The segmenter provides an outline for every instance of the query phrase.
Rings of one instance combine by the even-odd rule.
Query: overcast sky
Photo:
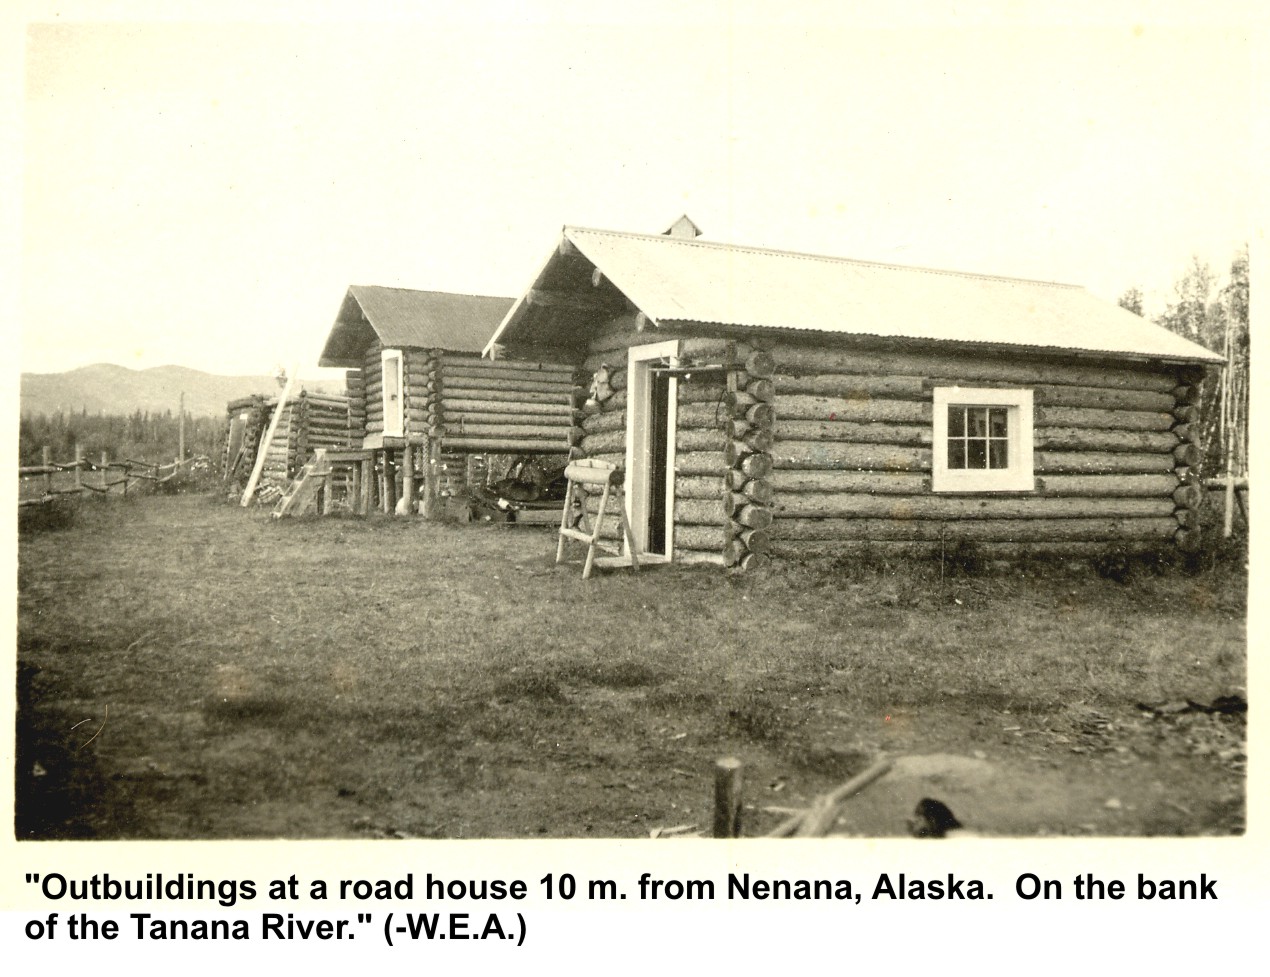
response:
[[[137,368],[176,363],[220,373],[261,373],[281,364],[313,365],[348,284],[361,283],[513,296],[526,286],[566,223],[656,233],[685,211],[714,239],[875,260],[1080,283],[1110,300],[1138,285],[1158,309],[1192,252],[1224,271],[1236,247],[1251,237],[1253,50],[1237,4],[1193,4],[1216,22],[1161,20],[1161,4],[1100,4],[1061,25],[1035,5],[1010,3],[1013,14],[957,15],[951,3],[920,4],[902,20],[844,14],[841,5],[783,0],[778,22],[757,14],[772,4],[708,2],[687,5],[692,13],[607,14],[605,4],[541,4],[530,17],[496,5],[458,5],[448,21],[424,14],[404,22],[181,23],[172,12],[198,13],[190,4],[138,5],[142,19],[161,10],[169,22],[86,23],[67,2],[26,30],[20,309],[23,370],[56,371],[105,360]],[[202,7],[231,17],[235,3]]]

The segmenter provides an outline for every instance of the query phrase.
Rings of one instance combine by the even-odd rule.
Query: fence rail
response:
[[[200,455],[166,464],[130,459],[111,462],[104,453],[99,464],[85,459],[77,448],[75,460],[68,462],[53,462],[49,448],[44,447],[42,464],[18,467],[19,480],[42,478],[41,493],[37,496],[18,500],[19,507],[42,505],[65,496],[86,493],[108,494],[115,487],[122,487],[122,494],[126,496],[131,483],[149,482],[158,485],[169,481],[183,470],[200,462],[209,463],[208,455]],[[54,476],[71,473],[74,481],[67,487],[54,486]],[[85,473],[96,473],[99,477],[95,482],[85,479]]]

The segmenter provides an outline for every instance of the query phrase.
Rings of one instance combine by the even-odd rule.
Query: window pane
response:
[[[948,433],[949,437],[963,437],[965,434],[965,408],[957,406],[950,406],[948,416]]]
[[[986,448],[986,440],[967,440],[966,445],[966,469],[983,469],[987,467]]]
[[[990,411],[989,423],[990,433],[992,437],[1005,438],[1008,434],[1008,413],[1006,408],[992,408]]]
[[[966,466],[966,459],[965,444],[964,440],[958,439],[950,439],[948,442],[948,452],[947,467],[950,469],[964,469]]]
[[[1008,462],[1008,440],[993,439],[988,442],[989,448],[989,467],[993,469],[1004,469],[1009,467]]]
[[[987,434],[987,408],[975,407],[977,408],[967,408],[967,418],[969,427],[968,434],[972,437],[985,437]]]

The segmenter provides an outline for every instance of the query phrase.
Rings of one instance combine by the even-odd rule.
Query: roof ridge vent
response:
[[[692,240],[702,235],[702,230],[684,213],[666,230],[661,235],[679,239]]]

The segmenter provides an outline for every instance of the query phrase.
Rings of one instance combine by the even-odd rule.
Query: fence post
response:
[[[180,395],[179,408],[178,441],[178,456],[177,460],[182,463],[185,459],[185,395],[182,391]]]
[[[51,448],[47,445],[42,447],[41,453],[42,465],[46,470],[44,474],[44,494],[49,495],[52,491],[52,473],[48,470],[52,463]]]
[[[77,491],[82,491],[82,480],[84,453],[82,446],[78,442],[75,446],[75,455],[74,486]]]
[[[104,451],[101,454],[101,470],[100,475],[101,487],[104,491],[108,491],[108,452]]]
[[[742,760],[730,757],[718,760],[715,765],[713,838],[735,838],[740,836],[741,828],[742,793]]]

